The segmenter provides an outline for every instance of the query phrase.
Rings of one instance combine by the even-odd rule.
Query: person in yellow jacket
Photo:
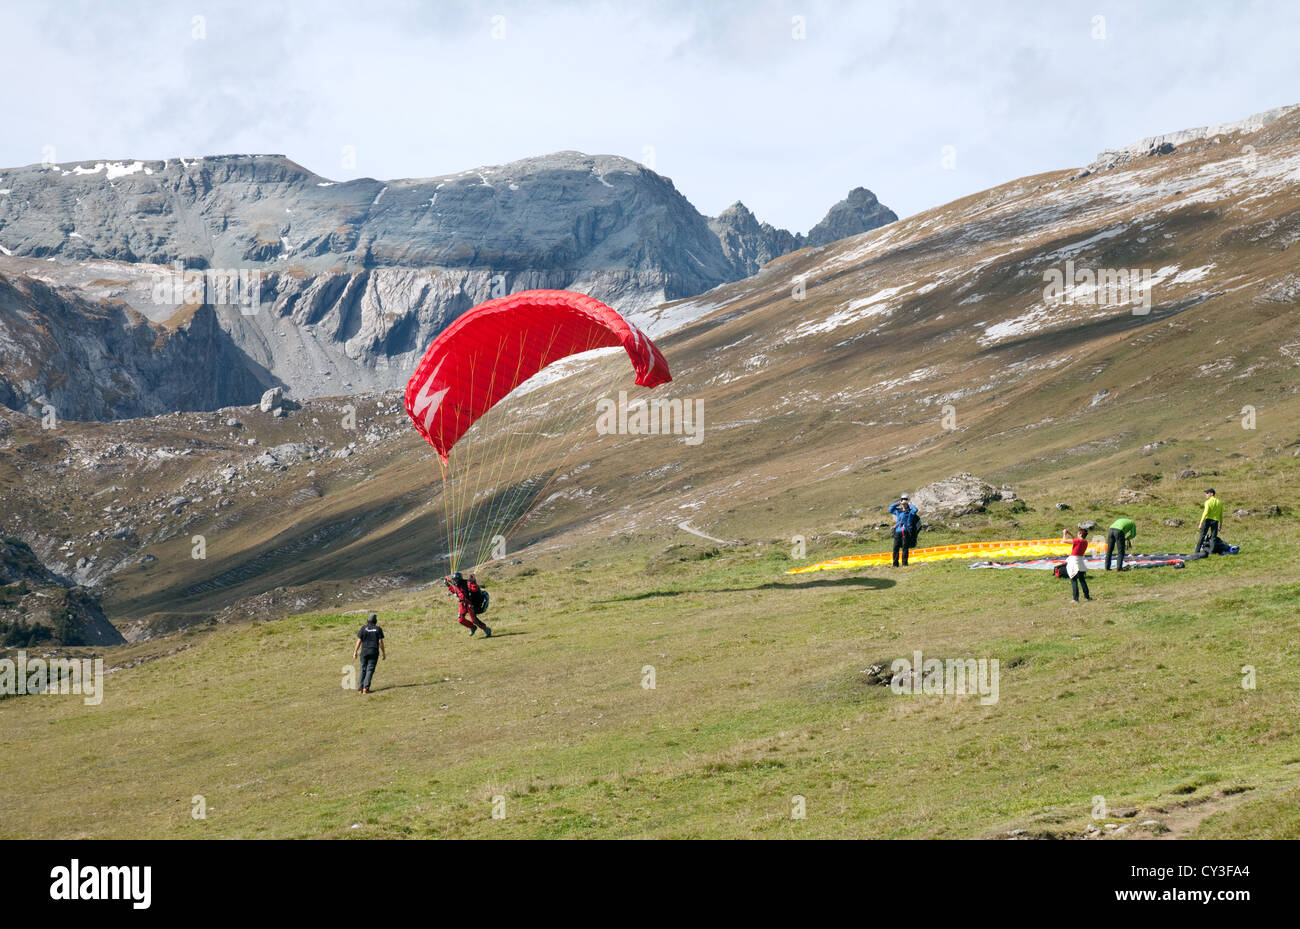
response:
[[[1210,488],[1205,491],[1205,500],[1203,512],[1199,526],[1199,536],[1196,551],[1200,552],[1204,546],[1207,553],[1212,554],[1214,550],[1214,543],[1217,538],[1223,515],[1223,503],[1216,495],[1214,488]]]

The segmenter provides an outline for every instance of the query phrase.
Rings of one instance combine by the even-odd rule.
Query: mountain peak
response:
[[[729,217],[754,217],[752,212],[742,201],[738,200],[727,207],[720,213],[718,218]]]
[[[896,221],[898,217],[894,212],[881,204],[874,193],[863,187],[856,187],[850,191],[846,197],[833,206],[822,220],[810,230],[807,236],[807,244],[813,246],[824,245],[837,240],[862,233]]]

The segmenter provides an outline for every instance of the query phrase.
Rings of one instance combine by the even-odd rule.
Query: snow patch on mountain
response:
[[[884,288],[867,297],[851,301],[840,310],[823,320],[806,322],[797,328],[794,334],[795,340],[815,334],[826,332],[876,316],[886,316],[892,314],[896,306],[889,302],[896,295],[913,287],[912,282],[894,287]]]

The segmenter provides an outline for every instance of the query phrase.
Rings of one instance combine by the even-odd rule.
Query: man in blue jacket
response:
[[[900,494],[899,501],[889,506],[889,513],[895,517],[893,532],[893,567],[899,567],[901,552],[901,564],[907,567],[909,550],[914,541],[915,524],[919,519],[918,509],[910,504],[908,494]]]

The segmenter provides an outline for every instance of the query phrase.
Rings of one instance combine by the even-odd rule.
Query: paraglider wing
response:
[[[584,294],[560,290],[531,290],[488,301],[467,311],[433,341],[408,383],[405,396],[406,409],[416,428],[446,462],[449,451],[474,422],[515,388],[549,364],[569,356],[594,349],[623,346],[633,365],[638,386],[653,387],[672,380],[667,363],[658,348],[639,329],[610,307]]]

